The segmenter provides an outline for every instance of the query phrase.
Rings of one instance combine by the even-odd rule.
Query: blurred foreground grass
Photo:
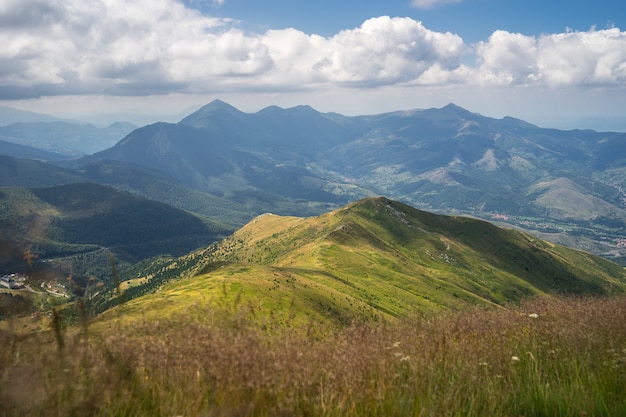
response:
[[[49,331],[23,334],[7,325],[0,335],[0,416],[301,416],[626,416],[626,296],[614,298],[537,298],[509,309],[481,308],[426,317],[417,315],[407,319],[354,324],[339,329],[311,324],[307,327],[260,326],[242,306],[225,311],[199,307],[192,313],[127,326],[122,320],[112,328],[90,328],[86,321],[81,328],[64,329],[57,323]]]

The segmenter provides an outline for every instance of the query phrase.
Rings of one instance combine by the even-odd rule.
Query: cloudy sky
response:
[[[219,98],[245,111],[256,111],[270,104],[288,107],[307,103],[319,110],[354,115],[405,109],[439,107],[451,102],[492,117],[511,115],[548,127],[573,127],[612,128],[619,118],[626,123],[626,44],[626,7],[622,0],[239,0],[1,0],[0,13],[0,105],[59,115],[129,111],[140,113],[170,114]]]

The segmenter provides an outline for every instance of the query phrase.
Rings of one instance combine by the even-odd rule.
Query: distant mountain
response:
[[[102,128],[106,127],[116,123],[128,123],[137,126],[143,126],[160,122],[174,123],[179,121],[183,118],[199,109],[201,105],[193,105],[175,114],[169,114],[165,115],[131,112],[99,113],[84,115],[74,115],[73,119],[82,123],[89,124]]]
[[[315,139],[324,135],[328,128],[321,127],[316,131],[308,131],[301,133],[296,123],[291,128],[291,135],[277,134],[276,129],[285,127],[280,123],[268,127],[267,122],[260,116],[243,113],[222,102],[214,102],[176,124],[159,123],[137,129],[113,147],[74,162],[74,167],[82,167],[98,161],[111,160],[130,162],[164,172],[187,186],[203,191],[230,198],[243,204],[249,199],[261,204],[263,200],[279,200],[283,198],[308,201],[322,206],[320,212],[327,208],[327,204],[338,204],[371,194],[371,191],[354,185],[321,177],[306,168],[306,163],[316,150],[323,149]],[[336,132],[329,136],[339,139],[343,137]],[[288,114],[295,114],[302,109],[291,109]],[[345,128],[333,123],[339,132]],[[311,110],[312,114],[320,114]]]
[[[80,171],[82,178],[92,182],[109,185],[154,200],[165,203],[174,207],[203,216],[223,225],[226,230],[233,231],[250,220],[254,216],[262,212],[263,207],[249,207],[231,200],[223,198],[182,185],[176,180],[162,172],[131,163],[107,160],[95,162],[86,166]]]
[[[11,156],[9,157],[45,161],[61,161],[70,158],[69,156],[53,152],[51,152],[34,147],[28,146],[6,141],[0,139],[0,155],[5,156]]]
[[[0,126],[4,126],[16,123],[25,123],[48,122],[54,122],[63,121],[62,119],[48,115],[27,111],[4,106],[0,106]]]
[[[497,227],[487,222],[463,217],[451,217],[432,214],[386,198],[369,198],[317,217],[302,218],[265,215],[256,218],[227,239],[169,263],[160,263],[137,273],[146,279],[143,284],[128,291],[125,296],[129,298],[149,293],[159,287],[159,293],[140,298],[128,307],[130,312],[165,308],[165,299],[168,311],[183,310],[203,299],[215,300],[212,308],[229,307],[233,303],[244,305],[260,317],[273,316],[274,320],[307,321],[336,321],[342,323],[373,316],[402,316],[410,313],[462,308],[471,305],[505,305],[536,294],[594,294],[623,293],[626,289],[626,271],[615,264],[595,256],[549,243],[520,232]],[[185,279],[164,287],[167,281]]]
[[[114,123],[105,128],[98,128],[88,124],[82,124],[59,121],[47,122],[16,123],[0,127],[0,140],[11,142],[73,157],[81,156],[94,153],[112,146],[138,127],[128,123]],[[17,157],[22,155],[10,154]]]
[[[131,163],[116,161],[98,161],[79,170],[64,168],[37,160],[14,158],[0,154],[0,186],[29,188],[46,187],[76,183],[88,182],[108,185],[153,200],[208,218],[221,225],[225,230],[234,231],[255,216],[266,211],[268,207],[262,204],[252,207],[244,201],[240,203],[181,185],[177,180],[162,172]],[[283,206],[295,205],[295,203],[282,199]],[[242,194],[239,199],[245,200],[246,196]]]
[[[626,142],[626,134],[543,129],[513,118],[491,119],[472,113],[451,104],[441,109],[390,114],[376,122],[366,135],[332,149],[320,158],[319,165],[326,170],[354,178],[359,183],[367,184],[384,194],[389,194],[429,209],[452,210],[473,213],[496,213],[503,212],[513,215],[545,216],[545,205],[532,198],[531,190],[537,183],[564,178],[577,184],[588,194],[605,200],[613,207],[612,212],[616,217],[624,219],[624,203],[616,186],[592,180],[595,172],[622,168],[626,152],[616,148]],[[580,215],[585,218],[590,214],[586,212]]]
[[[626,134],[585,130],[565,131],[541,128],[514,118],[492,119],[451,104],[442,108],[396,112],[370,116],[348,117],[332,113],[320,113],[307,106],[284,109],[272,106],[255,113],[245,113],[217,99],[175,124],[160,123],[137,129],[113,147],[77,161],[76,168],[102,160],[125,161],[162,171],[186,186],[253,206],[272,200],[287,199],[300,203],[300,210],[314,205],[319,213],[365,196],[385,195],[427,210],[443,213],[462,213],[505,222],[539,233],[544,237],[598,253],[622,253],[616,246],[626,227]],[[277,213],[303,215],[297,209],[281,210],[280,204],[269,208]]]

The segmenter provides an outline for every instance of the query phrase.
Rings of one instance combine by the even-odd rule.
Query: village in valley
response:
[[[17,290],[26,290],[37,293],[38,291],[32,288],[29,284],[30,276],[26,274],[13,273],[0,276],[0,289]],[[40,285],[41,292],[54,296],[66,298],[70,296],[69,292],[64,284],[59,283],[53,280],[42,281]]]

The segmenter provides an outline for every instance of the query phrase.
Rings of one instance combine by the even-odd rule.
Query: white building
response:
[[[10,289],[20,289],[24,287],[17,274],[12,274],[8,275],[4,275],[0,277],[0,286]]]

